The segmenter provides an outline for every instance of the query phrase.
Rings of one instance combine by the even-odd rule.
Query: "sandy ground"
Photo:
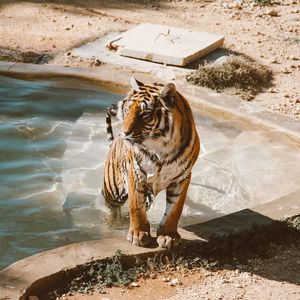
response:
[[[30,62],[56,64],[90,66],[91,62],[73,59],[68,54],[68,50],[112,31],[122,31],[142,22],[147,22],[177,26],[200,31],[206,31],[225,35],[225,48],[245,54],[270,67],[274,73],[274,79],[273,86],[257,96],[254,101],[262,107],[288,116],[295,119],[300,119],[300,6],[299,0],[288,0],[276,1],[272,7],[260,7],[249,1],[229,0],[169,1],[109,1],[83,0],[71,1],[67,0],[45,1],[26,1],[1,0],[0,5],[0,59]]]
[[[300,5],[298,0],[285,0],[278,2],[271,7],[259,7],[250,2],[246,3],[222,0],[212,1],[208,0],[183,2],[170,1],[105,1],[87,0],[26,1],[0,0],[0,60],[56,64],[90,66],[91,62],[72,60],[68,54],[68,50],[113,31],[123,31],[141,22],[147,22],[172,25],[200,31],[206,31],[225,35],[225,47],[248,55],[270,67],[274,73],[274,86],[254,99],[258,105],[296,119],[300,119]],[[300,299],[300,246],[294,249],[278,250],[270,260],[250,262],[248,266],[234,270],[225,269],[212,272],[202,269],[185,272],[173,271],[159,275],[155,278],[139,281],[140,287],[129,289],[116,288],[108,290],[108,294],[103,295],[66,297],[63,299],[145,299],[213,299]],[[170,286],[168,278],[179,280],[174,286]]]

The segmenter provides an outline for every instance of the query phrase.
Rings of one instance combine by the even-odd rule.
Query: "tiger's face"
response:
[[[123,119],[122,130],[124,138],[130,142],[135,143],[141,143],[148,139],[157,139],[164,136],[169,129],[172,119],[169,108],[170,97],[161,86],[153,85],[144,85],[143,83],[139,82],[132,78],[132,87],[133,89],[129,96],[119,103],[119,117],[122,121]]]

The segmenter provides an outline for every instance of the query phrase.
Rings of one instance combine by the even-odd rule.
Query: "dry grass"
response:
[[[106,260],[94,260],[78,267],[74,272],[66,270],[66,280],[62,280],[60,286],[45,292],[48,296],[41,299],[53,300],[65,294],[72,295],[77,292],[84,294],[92,294],[97,291],[100,293],[106,293],[105,288],[115,286],[128,286],[133,282],[142,278],[151,278],[151,274],[161,273],[160,272],[184,269],[189,269],[201,267],[209,270],[216,271],[224,268],[233,269],[240,268],[241,265],[251,264],[251,259],[259,258],[268,258],[281,246],[287,249],[298,246],[300,239],[300,214],[280,222],[276,221],[268,225],[254,226],[248,231],[220,237],[211,237],[210,242],[199,245],[199,243],[187,243],[172,251],[159,252],[155,256],[144,259],[133,256],[131,262],[125,260],[126,257],[119,251],[112,257]]]
[[[186,76],[187,81],[193,84],[210,88],[219,92],[223,92],[225,91],[231,94],[239,94],[243,99],[252,100],[255,96],[255,95],[262,91],[263,87],[270,83],[272,79],[272,72],[266,67],[251,60],[250,58],[238,55],[233,55],[226,58],[222,63],[207,63],[202,66],[195,72]]]

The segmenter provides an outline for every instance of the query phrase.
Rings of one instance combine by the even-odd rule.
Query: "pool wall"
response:
[[[93,258],[103,258],[111,256],[119,249],[126,254],[130,255],[143,254],[148,254],[159,250],[140,248],[130,245],[125,241],[111,239],[73,244],[41,253],[17,262],[0,272],[0,299],[28,299],[29,296],[41,291],[48,284],[52,284],[59,280],[66,269],[71,269]],[[175,83],[180,91],[191,101],[192,107],[199,108],[204,115],[231,121],[233,126],[242,123],[245,128],[253,128],[281,132],[300,145],[300,126],[299,122],[271,113],[258,110],[237,99],[209,92],[207,90],[191,86],[178,79]],[[299,203],[300,191],[281,199],[256,207],[203,223],[194,225],[181,231],[183,238],[198,241],[200,236],[208,239],[213,234],[244,230],[250,227],[255,223],[264,224],[285,217],[300,214],[300,207]],[[0,74],[8,76],[17,76],[28,78],[35,78],[64,77],[69,76],[92,81],[112,91],[122,93],[128,90],[129,77],[133,75],[143,81],[149,82],[162,81],[161,79],[149,74],[127,70],[117,67],[105,65],[96,70],[91,70],[53,66],[45,66],[15,63],[0,63]]]

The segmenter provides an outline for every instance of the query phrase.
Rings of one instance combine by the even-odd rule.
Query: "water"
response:
[[[0,222],[0,269],[19,259],[37,252],[73,242],[110,236],[108,224],[107,229],[103,234],[105,216],[100,209],[93,209],[97,204],[97,200],[93,196],[89,202],[88,184],[86,184],[86,190],[82,190],[83,198],[78,197],[79,188],[74,190],[74,196],[69,190],[72,183],[68,183],[68,179],[72,173],[76,174],[77,170],[72,167],[73,161],[71,156],[67,157],[71,146],[73,154],[77,144],[81,149],[86,139],[92,144],[94,139],[105,144],[104,123],[104,115],[103,110],[112,103],[119,100],[122,96],[112,94],[81,81],[62,79],[57,80],[27,81],[4,77],[0,77],[0,209],[1,213]],[[94,161],[87,165],[84,150],[75,163],[83,168],[89,167],[96,168],[98,161]],[[97,116],[91,124],[77,126],[76,121],[83,114]],[[105,154],[101,152],[101,148],[95,147],[93,155],[103,159]],[[82,213],[86,218],[88,213],[94,222],[83,221],[78,224]],[[89,143],[85,143],[83,148],[90,150]]]
[[[72,79],[60,79],[27,81],[4,77],[0,77],[0,243],[0,269],[17,260],[38,252],[74,242],[111,237],[123,238],[128,226],[128,214],[125,207],[121,216],[116,217],[106,208],[100,192],[102,180],[103,164],[107,151],[104,109],[111,103],[117,102],[122,96],[110,93],[92,84]],[[203,221],[245,208],[250,208],[292,193],[300,187],[300,152],[298,147],[280,134],[256,131],[240,131],[230,126],[230,122],[210,120],[195,113],[197,129],[201,137],[202,151],[193,171],[193,175],[181,222],[182,225]],[[149,213],[151,222],[156,224],[163,215],[163,193],[158,196]]]

